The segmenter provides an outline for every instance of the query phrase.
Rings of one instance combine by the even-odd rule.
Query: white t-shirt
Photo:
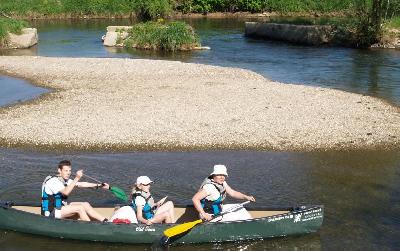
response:
[[[49,195],[53,195],[58,193],[64,189],[65,187],[64,183],[61,181],[59,177],[51,177],[45,184],[45,192]],[[74,181],[70,179],[65,183],[68,185],[69,185]]]
[[[135,199],[135,204],[137,207],[142,206],[144,207],[145,203],[146,205],[146,200],[141,196],[137,196]]]
[[[64,189],[65,187],[64,183],[60,180],[62,178],[56,177],[52,177],[44,184],[44,188],[45,192],[49,195],[53,195],[58,193]],[[54,210],[56,220],[61,218],[61,211],[57,209]],[[73,182],[70,178],[66,183],[68,185],[72,183]],[[67,201],[63,201],[63,205],[67,205]],[[48,214],[50,212],[45,213],[46,216],[50,216],[46,214]],[[42,190],[43,192],[43,187]]]
[[[220,196],[221,195],[217,188],[212,184],[205,184],[202,189],[204,189],[207,193],[206,199],[212,201],[213,201],[217,200]],[[226,188],[227,182],[226,184],[225,180],[223,184],[222,184],[226,190]]]

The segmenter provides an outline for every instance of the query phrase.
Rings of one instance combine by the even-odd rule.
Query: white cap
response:
[[[140,176],[137,178],[136,185],[137,185],[144,184],[142,185],[147,185],[153,182],[148,176]]]
[[[228,176],[227,171],[227,169],[225,165],[217,164],[219,165],[214,165],[214,169],[212,173],[211,172],[210,176],[215,175],[223,175]]]

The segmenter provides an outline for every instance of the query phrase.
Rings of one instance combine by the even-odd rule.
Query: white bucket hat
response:
[[[210,175],[210,176],[215,175],[223,175],[228,176],[227,171],[227,169],[225,165],[217,164],[219,165],[214,165],[214,167],[213,171]]]
[[[140,176],[137,178],[136,185],[137,185],[144,184],[142,185],[147,185],[153,182],[148,176]]]

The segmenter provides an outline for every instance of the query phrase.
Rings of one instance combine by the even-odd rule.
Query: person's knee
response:
[[[86,210],[90,209],[91,207],[91,205],[87,202],[83,202],[82,205]]]
[[[169,201],[164,204],[169,208],[173,208],[174,206],[173,202],[171,201]]]
[[[86,213],[86,210],[84,206],[82,205],[81,204],[78,208],[78,212],[79,214],[83,214]]]

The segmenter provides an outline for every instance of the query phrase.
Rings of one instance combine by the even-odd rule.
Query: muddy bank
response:
[[[50,149],[57,148],[96,150],[173,150],[213,149],[304,150],[371,148],[397,148],[400,144],[400,110],[376,98],[330,89],[272,82],[253,72],[246,70],[170,61],[131,59],[90,58],[4,57],[0,57],[0,73],[26,78],[41,86],[56,90],[35,101],[0,110],[0,145],[5,146],[24,146]]]

